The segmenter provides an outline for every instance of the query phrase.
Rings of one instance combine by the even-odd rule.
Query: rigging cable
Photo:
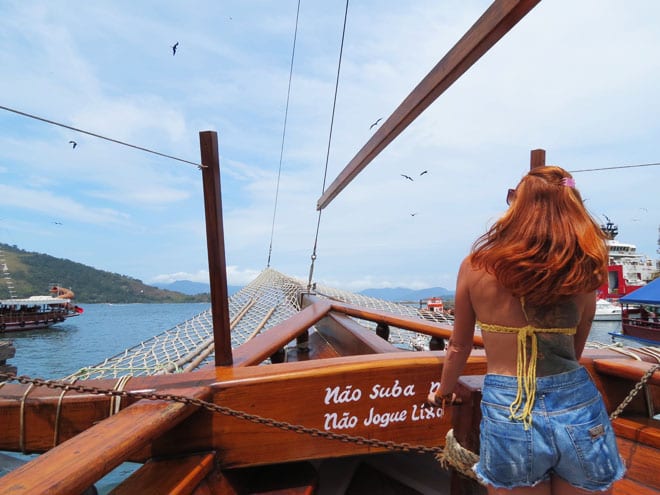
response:
[[[0,105],[0,109],[53,125],[61,127],[111,142],[157,155],[163,157],[196,166],[201,170],[202,168],[206,168],[206,166],[201,164],[159,152],[150,149],[135,145],[111,138],[95,133],[74,127],[31,114],[7,107]]]
[[[300,6],[300,0],[298,0],[294,34],[292,52],[291,57],[289,78],[285,110],[281,146],[277,179],[274,205],[270,243],[268,252],[267,267],[270,267],[271,256],[273,243],[275,222],[278,201],[280,180],[282,167],[283,156],[289,105],[292,80],[293,67],[295,54],[298,26]]]
[[[568,171],[571,173],[598,171],[618,169],[636,168],[643,167],[656,166],[660,165],[660,163],[650,163],[646,164],[626,165],[619,166],[605,167],[600,168],[584,169]]]
[[[334,95],[329,134],[326,154],[325,165],[322,188],[322,195],[325,191],[328,168],[329,156],[331,144],[337,97],[340,73],[343,50],[346,28],[349,0],[346,0],[345,12],[344,17],[341,41],[336,78]],[[317,255],[316,255],[318,239],[322,210],[319,210],[318,214],[316,230],[314,242],[313,252],[311,256],[311,262],[308,281],[308,285],[307,289],[311,290],[314,267],[314,265]]]

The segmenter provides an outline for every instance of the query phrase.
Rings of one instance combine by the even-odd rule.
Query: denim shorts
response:
[[[482,416],[480,436],[480,460],[473,468],[481,481],[498,488],[511,488],[534,485],[549,479],[551,475],[557,475],[575,487],[593,491],[608,489],[611,484],[623,476],[625,468],[618,451],[615,436],[600,394],[585,369],[581,367],[565,373],[537,378],[536,400],[533,409],[531,426],[526,430],[522,421],[510,419],[509,405],[514,401],[517,393],[517,380],[516,376],[486,375],[483,388],[481,406]]]

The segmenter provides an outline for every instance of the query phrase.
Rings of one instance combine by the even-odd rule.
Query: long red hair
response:
[[[578,190],[571,186],[570,174],[556,165],[533,168],[518,184],[512,204],[504,215],[484,234],[474,243],[470,259],[472,267],[485,269],[496,277],[500,284],[516,297],[524,297],[527,305],[538,306],[549,305],[576,294],[596,290],[607,278],[608,252],[603,231],[586,210]]]

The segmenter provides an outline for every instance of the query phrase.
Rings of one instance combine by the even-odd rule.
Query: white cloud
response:
[[[547,148],[548,161],[573,169],[657,162],[658,106],[655,83],[660,77],[658,3],[647,0],[634,3],[556,0],[539,4],[363,171],[322,213],[314,276],[338,286],[361,289],[367,284],[452,287],[458,265],[473,241],[504,208],[504,193],[527,171],[530,149]],[[296,2],[202,2],[197,9],[168,1],[155,10],[136,2],[111,2],[74,2],[67,10],[54,5],[11,2],[3,7],[0,89],[4,104],[192,161],[199,160],[198,130],[218,130],[228,271],[231,284],[244,284],[266,265],[271,236]],[[94,265],[150,281],[162,277],[207,278],[201,180],[196,168],[0,111],[1,215],[17,219],[3,226],[6,242],[49,254],[56,249]],[[488,6],[488,0],[437,2],[428,0],[407,4],[396,1],[350,5],[326,185],[330,183],[372,134],[370,123],[389,114]],[[316,204],[323,182],[344,6],[319,2],[302,5],[273,237],[272,266],[288,274],[307,277],[316,231]],[[575,175],[595,215],[606,214],[620,224],[620,238],[638,244],[640,251],[653,254],[657,248],[659,167]],[[39,227],[52,215],[62,216],[77,228],[57,236]],[[424,169],[430,172],[410,183],[400,173],[417,174]],[[179,40],[181,49],[174,58],[169,45]],[[75,135],[80,145],[73,151],[67,142]]]

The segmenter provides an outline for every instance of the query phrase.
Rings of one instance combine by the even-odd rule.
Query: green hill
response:
[[[72,289],[76,295],[76,302],[85,303],[134,303],[138,302],[155,303],[204,302],[210,301],[209,294],[203,294],[192,296],[147,285],[138,279],[97,269],[65,259],[57,258],[44,254],[22,250],[17,247],[0,243],[0,250],[4,255],[4,260],[10,273],[15,295],[20,298],[35,295],[45,295],[53,284]],[[10,298],[10,293],[4,278],[0,282],[0,299]],[[0,274],[3,268],[0,264]]]

